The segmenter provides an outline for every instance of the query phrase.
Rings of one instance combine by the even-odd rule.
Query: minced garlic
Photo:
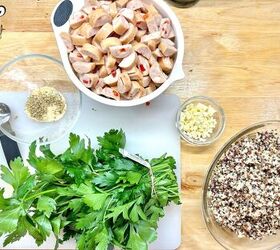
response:
[[[25,112],[28,117],[36,121],[43,122],[51,122],[56,121],[60,119],[64,116],[67,107],[65,99],[63,95],[54,88],[46,86],[34,90],[29,97],[26,103],[25,108]]]
[[[207,140],[207,138],[211,137],[211,135],[213,132],[217,124],[217,121],[214,116],[215,116],[216,110],[212,107],[211,106],[200,103],[192,103],[188,105],[187,105],[185,109],[181,112],[180,119],[180,128],[182,131],[184,133],[189,137],[195,140],[197,140],[203,142]]]

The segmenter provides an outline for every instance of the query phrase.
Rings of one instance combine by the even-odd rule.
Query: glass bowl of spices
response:
[[[182,105],[180,109],[177,114],[176,126],[178,129],[182,138],[190,145],[195,146],[206,146],[211,144],[217,140],[222,133],[224,129],[225,125],[225,117],[223,109],[212,99],[208,97],[200,96],[190,97],[186,102],[185,101]]]
[[[51,143],[59,139],[66,134],[72,129],[79,117],[81,106],[81,95],[77,88],[72,83],[65,72],[61,62],[49,56],[40,54],[27,54],[15,58],[0,68],[0,97],[1,103],[7,104],[11,111],[10,121],[0,124],[0,130],[9,137],[17,142],[29,144],[36,140],[38,144],[46,144]]]
[[[203,194],[203,215],[208,229],[214,238],[226,249],[239,250],[265,250],[280,249],[280,120],[267,121],[256,124],[240,132],[227,142],[217,154],[209,169],[204,185]]]

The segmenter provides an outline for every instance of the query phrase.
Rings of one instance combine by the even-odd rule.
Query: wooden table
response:
[[[182,198],[183,202],[182,241],[181,249],[209,249],[214,250],[222,249],[211,236],[205,227],[201,211],[202,184],[210,163],[218,149],[233,135],[243,128],[253,123],[268,119],[280,119],[280,0],[201,0],[198,4],[188,9],[174,9],[181,21],[185,37],[185,48],[184,68],[186,75],[186,79],[173,85],[167,92],[178,94],[182,101],[193,95],[206,95],[215,98],[225,109],[227,124],[224,134],[216,144],[205,148],[191,148],[182,143]],[[1,0],[0,4],[6,5],[7,11],[6,15],[0,18],[0,23],[5,27],[0,42],[0,65],[19,54],[32,52],[43,53],[59,58],[59,54],[56,45],[49,20],[51,12],[58,0]]]

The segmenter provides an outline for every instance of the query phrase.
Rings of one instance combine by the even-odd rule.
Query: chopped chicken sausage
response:
[[[126,92],[130,91],[132,84],[129,76],[127,72],[124,72],[120,74],[119,79],[117,84],[118,90],[121,94],[128,93]]]
[[[100,44],[103,51],[107,52],[109,49],[110,48],[116,46],[121,46],[122,44],[119,38],[114,37],[111,37],[107,38],[102,41],[101,42]]]
[[[160,84],[164,83],[167,79],[167,75],[165,75],[161,68],[157,64],[153,64],[150,69],[150,70],[149,74],[152,80],[155,84]]]
[[[82,24],[88,20],[88,18],[87,14],[81,11],[78,12],[74,14],[72,19],[70,21],[70,26],[72,29],[76,29],[80,27]]]
[[[95,61],[100,61],[102,57],[102,53],[98,48],[91,44],[87,44],[89,43],[85,44],[84,45],[81,51],[82,53],[90,57]]]
[[[90,13],[89,18],[89,23],[93,26],[91,27],[97,28],[95,27],[100,27],[107,23],[111,23],[112,19],[112,18],[104,9],[100,8]]]
[[[95,65],[94,63],[86,62],[74,62],[72,65],[75,71],[80,74],[85,74],[90,72],[95,69]]]
[[[144,75],[142,76],[147,76],[149,75],[150,65],[148,60],[144,57],[140,55],[139,57],[138,55],[138,67],[141,72]]]
[[[83,23],[79,29],[79,31],[80,35],[88,39],[89,38],[90,38],[96,35],[98,31],[98,28],[93,28],[88,22],[84,22],[86,23]]]
[[[70,62],[79,79],[84,86],[99,95],[115,100],[128,100],[140,98],[153,92],[166,81],[174,66],[174,57],[177,52],[176,45],[174,41],[175,33],[170,19],[163,17],[155,7],[155,6],[143,0],[118,0],[114,1],[110,0],[85,0],[85,6],[78,12],[74,14],[70,21],[70,28],[69,33],[61,32],[61,38],[66,46]]]
[[[131,44],[126,44],[128,45],[115,46],[109,47],[110,53],[116,58],[124,58],[129,56],[132,52],[133,51],[132,46]]]
[[[119,35],[123,35],[129,28],[129,22],[121,15],[113,19],[113,29],[115,33]]]
[[[107,38],[113,31],[113,27],[110,23],[106,23],[106,24],[101,27],[101,28],[96,34],[94,38],[95,41],[99,43],[103,40]]]
[[[95,87],[97,84],[99,80],[99,76],[97,74],[89,73],[90,74],[86,74],[80,75],[80,80],[84,85],[85,87],[90,88]]]
[[[129,56],[125,57],[119,64],[119,67],[125,69],[131,68],[132,67],[136,64],[137,56],[136,52],[132,52]]]

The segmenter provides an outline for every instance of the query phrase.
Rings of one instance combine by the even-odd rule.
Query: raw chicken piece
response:
[[[167,78],[167,74],[166,76],[161,69],[158,64],[155,64],[151,65],[151,66],[149,74],[152,80],[155,84],[159,84],[160,85],[166,81],[168,77]]]
[[[74,46],[73,44],[70,36],[69,33],[63,32],[62,33],[61,31],[60,36],[64,43],[67,49],[67,51],[68,53],[74,50]]]
[[[100,61],[102,57],[102,52],[96,47],[95,46],[88,43],[84,45],[81,51],[84,54],[90,57],[95,61]]]
[[[100,9],[97,9],[91,13],[90,12],[89,19],[89,23],[93,26],[91,27],[97,28],[95,27],[100,27],[107,23],[111,23],[112,19],[112,18],[104,9],[98,8]]]
[[[109,49],[111,54],[116,58],[124,58],[128,56],[132,53],[133,49],[132,50],[132,45],[128,44],[127,45],[115,46],[110,47]]]
[[[95,64],[94,63],[86,62],[74,62],[72,65],[75,71],[79,74],[85,74],[90,72],[94,70],[95,66]]]

